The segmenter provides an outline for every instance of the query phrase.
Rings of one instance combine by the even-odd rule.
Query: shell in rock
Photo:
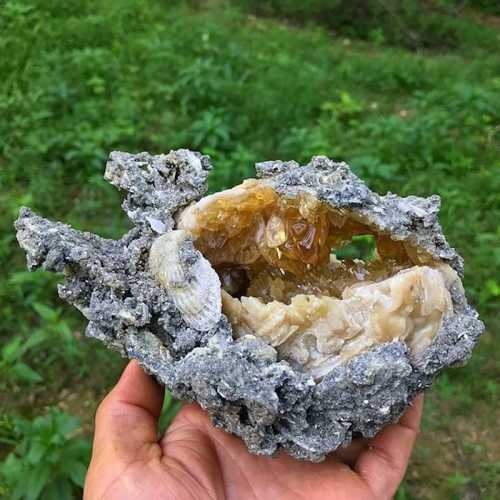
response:
[[[150,271],[163,287],[167,290],[175,305],[188,325],[193,328],[200,331],[208,331],[217,325],[221,316],[221,284],[217,274],[206,259],[193,246],[190,234],[183,230],[174,230],[163,235],[156,239],[151,248],[149,258]]]

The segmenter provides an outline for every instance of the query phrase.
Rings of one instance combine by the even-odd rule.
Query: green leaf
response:
[[[0,473],[6,478],[9,483],[15,483],[17,477],[23,474],[23,465],[20,459],[16,457],[14,453],[10,453],[4,461],[0,463]]]
[[[37,329],[33,334],[28,337],[24,344],[25,351],[27,351],[43,342],[47,339],[48,335],[47,331],[43,329]]]
[[[15,488],[12,493],[11,498],[10,500],[18,500],[25,499],[28,493],[28,490],[27,483],[22,481],[18,481]]]
[[[58,319],[59,313],[59,311],[51,308],[42,303],[33,303],[33,307],[37,313],[38,313],[41,318],[47,321],[52,322]]]
[[[61,412],[57,417],[58,430],[62,435],[66,436],[70,434],[74,431],[79,428],[80,424],[80,418],[66,414]]]
[[[74,497],[70,481],[59,477],[50,483],[44,492],[44,497],[51,500],[72,500]]]
[[[43,456],[47,449],[40,441],[34,441],[31,446],[30,450],[26,456],[26,460],[31,464],[35,466],[40,463]]]
[[[491,296],[495,297],[499,297],[500,295],[500,285],[497,281],[493,279],[490,279],[486,281],[486,286]]]
[[[14,361],[22,355],[22,349],[21,344],[22,340],[21,337],[14,337],[11,341],[6,344],[2,349],[2,357],[6,362],[10,363]]]
[[[87,467],[82,463],[74,462],[71,470],[69,475],[72,481],[77,485],[83,489],[86,474],[87,472]]]
[[[17,362],[12,368],[12,372],[20,379],[27,382],[36,383],[42,381],[43,377],[30,367],[26,364],[22,362]]]
[[[26,500],[36,500],[39,498],[42,491],[46,486],[50,480],[51,472],[50,467],[46,464],[39,464],[35,467],[29,470],[29,474],[26,479],[27,485],[27,491]]]

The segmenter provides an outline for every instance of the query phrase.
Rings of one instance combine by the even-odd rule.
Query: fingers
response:
[[[412,406],[406,411],[399,422],[388,426],[371,441],[368,448],[362,452],[354,466],[354,470],[360,474],[370,487],[376,498],[391,498],[404,476],[409,459],[418,433],[423,407],[423,395],[419,395],[414,401]]]
[[[145,373],[136,361],[131,361],[128,365],[114,389],[109,393],[100,405],[96,413],[94,447],[94,455],[105,454],[110,454],[117,458],[129,459],[136,456],[141,449],[146,449],[145,444],[150,443],[155,443],[157,439],[157,421],[161,412],[163,397],[163,391],[157,383]]]

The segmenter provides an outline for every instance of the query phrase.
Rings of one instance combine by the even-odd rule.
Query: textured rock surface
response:
[[[65,278],[59,289],[60,296],[79,309],[88,320],[87,335],[97,338],[126,356],[135,359],[179,398],[198,401],[210,413],[214,424],[241,437],[251,452],[269,455],[282,448],[295,457],[315,461],[323,459],[327,453],[350,442],[353,434],[371,437],[386,424],[397,419],[419,391],[427,388],[440,369],[466,361],[484,328],[475,311],[467,303],[460,286],[452,287],[453,314],[445,319],[436,337],[417,359],[411,359],[405,344],[397,341],[380,345],[335,368],[319,382],[286,361],[278,361],[276,350],[257,338],[233,339],[230,325],[224,315],[210,331],[197,331],[184,321],[167,291],[154,280],[148,269],[149,249],[158,235],[173,229],[178,212],[204,195],[210,163],[208,158],[186,150],[178,150],[165,155],[111,153],[104,176],[127,194],[122,206],[135,225],[118,242],[75,230],[66,225],[49,221],[23,207],[16,223],[18,241],[27,254],[28,267],[64,272]],[[437,220],[439,198],[398,197],[391,194],[380,196],[372,192],[349,169],[345,163],[336,163],[324,157],[315,157],[308,166],[302,167],[294,162],[266,162],[257,165],[258,176],[269,180],[279,194],[292,195],[305,187],[310,188],[318,198],[333,207],[354,209],[379,229],[390,233],[392,239],[409,241],[451,266],[461,275],[463,269],[462,260],[446,241]],[[186,246],[186,256],[193,249]]]

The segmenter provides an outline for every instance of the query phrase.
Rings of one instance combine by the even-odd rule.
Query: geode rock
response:
[[[183,149],[164,155],[111,153],[104,177],[127,194],[122,206],[135,226],[117,242],[44,219],[23,207],[16,223],[18,241],[27,254],[28,267],[65,273],[58,295],[79,309],[89,321],[86,333],[138,362],[178,398],[197,401],[210,415],[214,424],[241,437],[251,453],[271,455],[281,449],[300,459],[319,461],[336,448],[349,444],[354,434],[372,438],[385,424],[396,421],[418,392],[428,387],[440,369],[467,361],[484,328],[476,312],[466,301],[460,279],[463,269],[461,257],[446,242],[437,219],[440,197],[420,198],[373,194],[346,164],[315,156],[307,166],[278,161],[256,164],[258,179],[245,181],[241,186],[202,199],[211,165],[208,157]],[[376,254],[366,261],[338,259],[334,252],[360,234],[375,237]]]

